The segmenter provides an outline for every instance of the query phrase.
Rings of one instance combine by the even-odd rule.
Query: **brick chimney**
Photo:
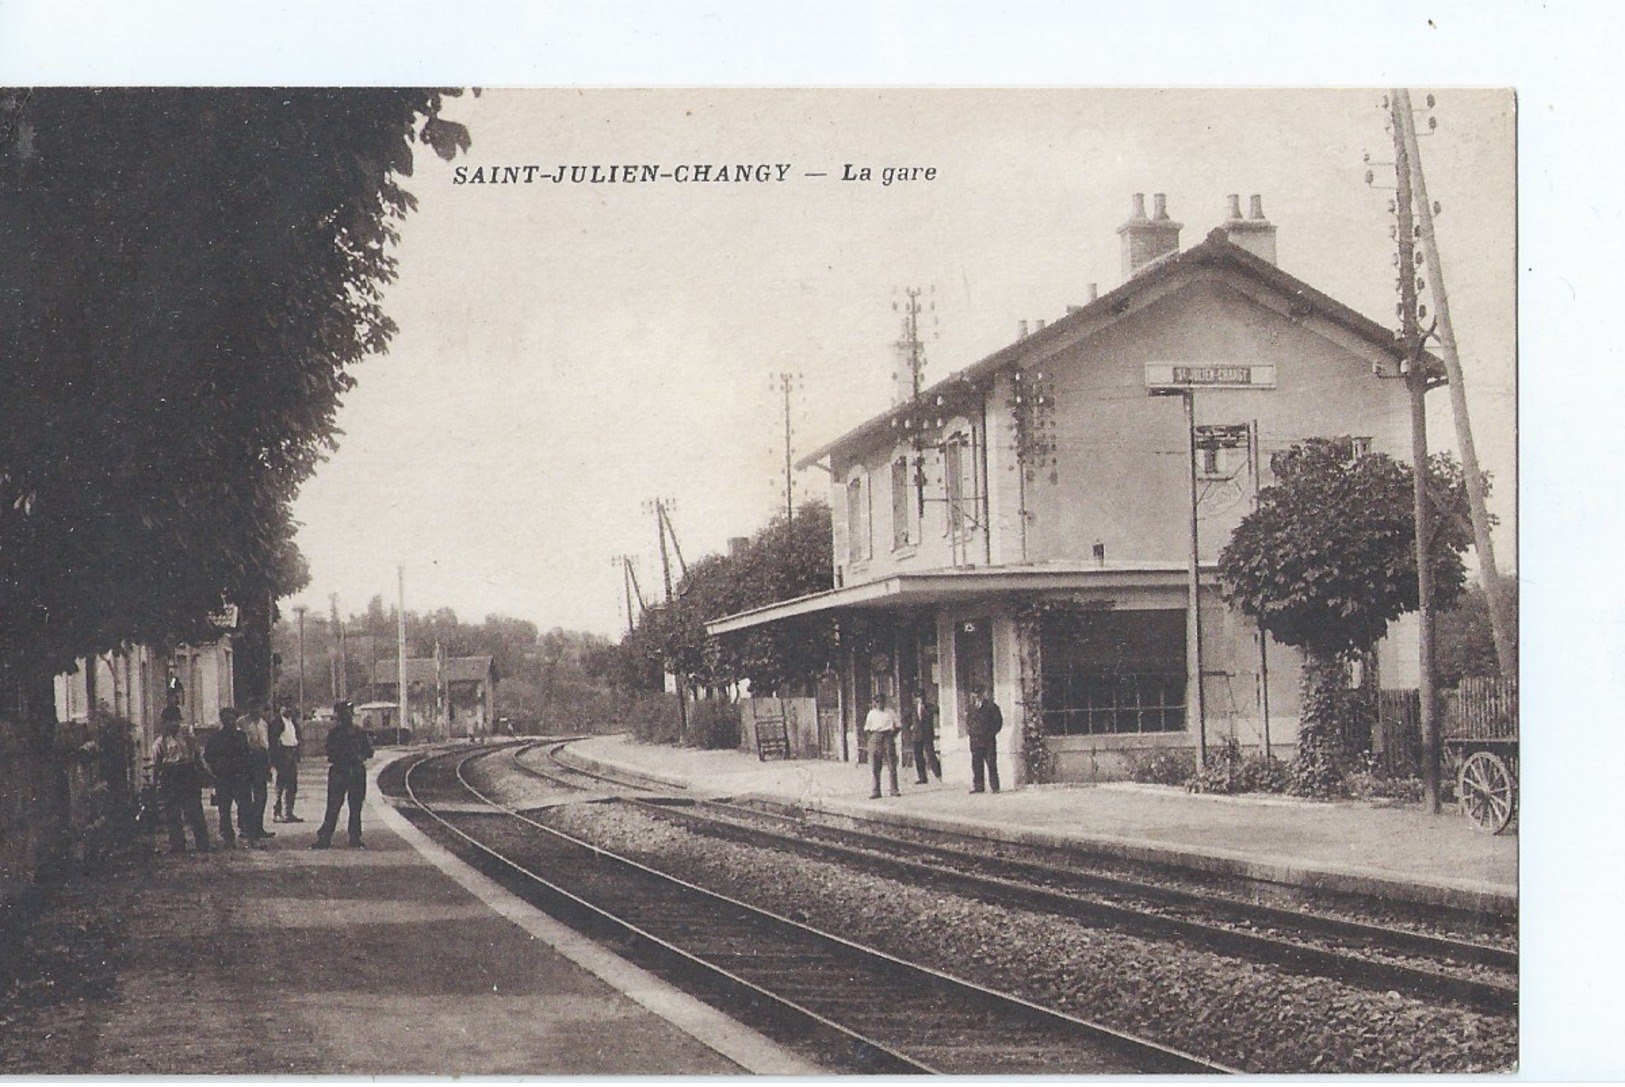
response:
[[[1154,194],[1153,213],[1149,219],[1145,213],[1144,193],[1135,193],[1133,197],[1133,214],[1117,231],[1122,239],[1121,249],[1123,278],[1129,279],[1154,260],[1178,251],[1181,224],[1170,219],[1167,215],[1165,194]]]
[[[1222,227],[1229,241],[1271,264],[1277,264],[1276,247],[1276,226],[1266,219],[1263,212],[1261,195],[1255,194],[1250,197],[1250,205],[1247,217],[1242,219],[1239,194],[1230,194],[1229,199],[1229,215]]]

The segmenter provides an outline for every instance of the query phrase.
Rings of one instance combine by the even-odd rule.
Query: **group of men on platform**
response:
[[[301,724],[288,704],[273,713],[269,706],[242,712],[231,706],[220,709],[220,727],[200,748],[194,736],[181,730],[181,711],[172,704],[160,714],[160,736],[153,747],[153,777],[172,853],[185,852],[185,826],[190,826],[197,851],[206,852],[212,848],[202,806],[202,790],[212,787],[212,802],[218,810],[218,831],[223,847],[233,849],[239,836],[253,849],[276,835],[264,825],[269,786],[275,773],[274,822],[303,823],[295,810],[301,749]],[[329,848],[341,806],[349,802],[349,844],[362,848],[361,809],[365,795],[365,761],[374,754],[368,735],[355,725],[350,702],[335,704],[336,723],[325,738],[329,765],[326,815],[311,848]]]
[[[988,696],[984,685],[972,688],[966,716],[966,726],[972,765],[973,793],[982,793],[989,787],[996,793],[1001,790],[997,762],[996,736],[1003,727],[1002,712]],[[890,708],[885,693],[877,693],[863,725],[873,776],[871,799],[881,798],[882,766],[889,771],[890,796],[899,796],[897,736],[905,729],[896,711]],[[938,712],[937,707],[922,695],[915,695],[910,729],[918,784],[926,784],[928,766],[939,782],[942,776],[940,764],[935,748],[935,734]]]

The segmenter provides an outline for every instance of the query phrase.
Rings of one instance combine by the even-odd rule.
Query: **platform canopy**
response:
[[[725,635],[796,617],[847,610],[882,610],[1024,594],[1182,589],[1188,567],[1181,562],[1122,565],[1048,563],[990,567],[965,567],[901,574],[779,602],[707,622],[706,629],[710,635]]]

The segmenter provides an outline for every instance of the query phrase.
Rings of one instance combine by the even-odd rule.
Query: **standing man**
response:
[[[935,749],[935,734],[938,715],[937,707],[921,694],[916,696],[916,704],[913,743],[914,762],[917,774],[917,784],[928,784],[927,768],[940,783],[942,777],[940,761]]]
[[[984,793],[984,767],[986,783],[993,793],[998,793],[1000,789],[997,761],[996,737],[1003,727],[1002,714],[997,706],[987,695],[984,685],[978,685],[973,688],[967,719],[967,731],[972,764],[973,782],[972,793]]]
[[[295,823],[304,821],[294,813],[294,804],[297,791],[300,750],[300,733],[294,710],[285,702],[276,717],[269,724],[269,735],[273,763],[276,773],[274,819],[279,822]]]
[[[341,701],[334,704],[336,723],[327,736],[326,745],[329,764],[325,816],[311,849],[330,849],[340,809],[348,801],[348,834],[351,847],[363,848],[361,812],[366,790],[366,774],[365,761],[375,753],[366,733],[354,724],[352,703]]]
[[[267,831],[264,826],[264,813],[268,797],[268,787],[271,776],[271,756],[266,718],[270,710],[266,707],[250,709],[239,722],[248,745],[249,763],[247,782],[247,801],[240,825],[242,832],[251,842],[274,836],[274,832]]]
[[[160,736],[153,748],[154,781],[165,820],[171,853],[185,853],[183,822],[191,828],[197,852],[209,852],[211,848],[201,801],[201,789],[206,775],[193,737],[181,734],[181,712],[176,706],[168,706],[162,712],[160,719]]]
[[[881,794],[881,765],[884,760],[889,770],[890,795],[899,797],[898,776],[898,753],[895,739],[902,726],[896,712],[887,707],[887,696],[883,693],[876,693],[873,707],[866,716],[864,726],[873,773],[873,790],[870,798],[879,798]]]
[[[215,785],[215,803],[219,812],[219,830],[224,848],[234,848],[237,836],[232,823],[232,811],[236,807],[238,823],[244,828],[246,838],[250,845],[257,845],[257,840],[247,835],[248,821],[242,812],[247,805],[250,756],[246,738],[238,725],[238,711],[232,707],[223,707],[219,712],[221,728],[205,743],[203,759]]]

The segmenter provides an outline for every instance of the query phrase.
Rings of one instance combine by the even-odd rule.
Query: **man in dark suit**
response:
[[[361,812],[366,790],[366,774],[365,761],[375,753],[367,734],[355,724],[352,703],[343,700],[334,705],[336,723],[326,738],[327,757],[329,762],[326,811],[312,849],[330,849],[340,810],[348,801],[348,831],[350,846],[363,848]]]
[[[996,793],[1000,791],[997,758],[996,738],[1003,725],[1002,714],[998,707],[987,695],[985,687],[978,685],[972,691],[970,707],[967,716],[967,732],[972,763],[973,783],[972,793],[984,792],[984,776],[987,788]]]

